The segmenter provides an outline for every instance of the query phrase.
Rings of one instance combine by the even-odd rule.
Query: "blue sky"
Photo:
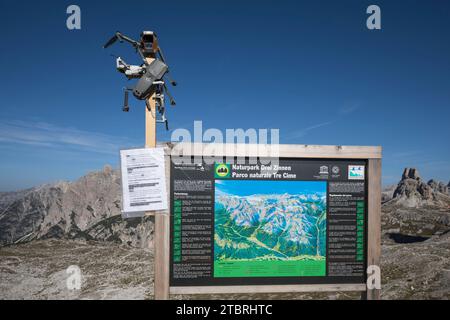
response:
[[[137,38],[141,30],[155,30],[179,86],[172,90],[179,104],[168,113],[171,128],[193,128],[193,120],[203,120],[203,128],[279,128],[281,143],[360,145],[383,145],[383,184],[397,182],[405,166],[417,167],[425,179],[436,178],[447,182],[450,178],[449,122],[450,110],[450,1],[261,1],[56,1],[30,2],[2,1],[0,5],[0,22],[4,33],[1,41],[2,99],[0,111],[0,190],[14,190],[57,180],[73,180],[108,163],[117,167],[120,148],[142,146],[144,142],[144,108],[141,102],[131,100],[132,110],[127,115],[121,111],[122,87],[127,84],[125,78],[115,71],[113,54],[120,55],[130,62],[139,62],[130,47],[120,43],[105,51],[101,47],[116,30]],[[80,5],[82,14],[82,30],[70,31],[66,28],[66,7],[71,4]],[[366,28],[366,7],[371,4],[380,5],[382,15],[382,30],[371,31]],[[171,138],[161,125],[158,140],[166,141]]]
[[[289,194],[293,195],[302,194],[314,194],[325,195],[327,186],[327,182],[323,181],[277,181],[255,180],[250,181],[248,180],[216,180],[216,185],[215,187],[216,193],[225,193],[240,196],[245,196],[263,194]]]

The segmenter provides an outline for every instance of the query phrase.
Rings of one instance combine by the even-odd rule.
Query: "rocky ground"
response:
[[[0,248],[0,299],[153,299],[153,251],[111,242],[97,242],[70,240],[40,240],[28,243]],[[450,233],[420,242],[399,244],[395,243],[382,245],[382,299],[450,299]],[[270,294],[248,295],[244,294],[226,295],[172,296],[173,299],[359,299],[359,293],[333,293],[331,294]],[[65,270],[71,265],[78,265],[82,272],[83,277],[81,290],[69,291],[66,286],[68,275]]]
[[[383,284],[382,287],[382,299],[450,299],[450,233],[445,235],[434,237],[422,242],[382,245],[382,259],[381,263]]]
[[[0,299],[140,299],[151,298],[153,285],[152,253],[148,251],[110,242],[91,242],[68,240],[41,240],[23,244],[0,248]],[[65,270],[72,265],[78,265],[82,272],[82,283],[81,290],[71,291],[67,289],[66,282],[69,276]]]
[[[109,242],[99,242],[72,240],[39,240],[32,242],[0,248],[0,299],[153,299],[153,250],[135,248],[128,245]],[[325,296],[313,295],[277,294],[242,295],[233,295],[171,296],[172,299],[274,299],[322,298]],[[68,290],[66,284],[68,277],[66,270],[71,265],[78,265],[82,272],[82,285],[80,290]],[[358,298],[357,294],[331,294],[329,298]]]

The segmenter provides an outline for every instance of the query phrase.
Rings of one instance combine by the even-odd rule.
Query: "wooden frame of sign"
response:
[[[380,266],[381,242],[381,166],[382,150],[380,146],[346,146],[314,145],[275,145],[221,144],[179,143],[179,144],[166,144],[166,161],[167,187],[170,187],[170,156],[173,149],[185,156],[211,156],[214,150],[226,150],[222,156],[239,157],[262,157],[267,156],[270,148],[276,147],[280,158],[300,158],[333,159],[356,159],[367,160],[368,199],[367,248],[367,266],[373,265]],[[380,299],[381,289],[367,289],[366,284],[306,284],[284,285],[248,285],[242,286],[238,285],[224,286],[183,286],[169,287],[170,258],[170,210],[153,214],[159,215],[162,221],[159,225],[161,229],[155,229],[154,245],[155,249],[155,282],[154,293],[155,299],[168,299],[170,294],[209,294],[248,293],[326,292],[337,291],[356,291],[361,292],[364,299]],[[170,189],[167,193],[170,202]]]

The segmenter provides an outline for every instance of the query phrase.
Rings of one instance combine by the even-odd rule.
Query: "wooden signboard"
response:
[[[293,145],[192,144],[181,143],[166,147],[166,163],[169,211],[159,213],[160,221],[155,232],[155,299],[166,299],[172,294],[260,293],[347,291],[359,291],[368,299],[379,299],[380,290],[366,290],[367,266],[380,264],[381,147]]]

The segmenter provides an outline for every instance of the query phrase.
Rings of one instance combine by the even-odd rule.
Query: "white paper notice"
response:
[[[123,202],[122,210],[125,217],[138,216],[140,215],[129,215],[126,213],[135,212],[142,212],[141,217],[145,211],[165,210],[168,208],[167,203],[167,195],[165,175],[164,148],[144,148],[140,149],[120,150],[121,165]]]

